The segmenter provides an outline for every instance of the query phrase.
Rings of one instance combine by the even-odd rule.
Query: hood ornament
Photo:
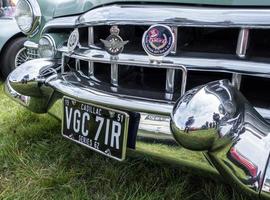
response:
[[[110,30],[111,35],[106,38],[106,40],[100,39],[100,40],[104,45],[106,51],[112,56],[116,56],[120,54],[124,50],[124,46],[130,41],[123,41],[123,39],[119,36],[120,30],[118,27],[119,26],[112,26]]]

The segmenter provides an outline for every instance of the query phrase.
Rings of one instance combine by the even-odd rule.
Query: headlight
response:
[[[31,34],[36,31],[40,23],[41,16],[41,12],[38,3],[37,4],[36,0],[19,0],[16,7],[15,18],[19,27],[23,33],[27,34]]]
[[[56,47],[54,39],[49,35],[44,35],[44,37],[43,35],[39,41],[38,49],[40,57],[43,58],[53,58],[55,56],[56,52]]]

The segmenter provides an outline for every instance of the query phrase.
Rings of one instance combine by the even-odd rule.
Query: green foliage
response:
[[[229,187],[220,183],[184,172],[178,168],[164,164],[158,164],[150,160],[129,158],[126,162],[121,163],[101,156],[88,150],[61,137],[60,122],[49,116],[33,114],[15,103],[4,95],[2,83],[0,83],[1,90],[0,97],[0,199],[10,200],[17,199],[98,199],[179,199],[187,200],[196,199],[220,199],[229,200],[233,199],[237,200],[246,199],[237,193]]]

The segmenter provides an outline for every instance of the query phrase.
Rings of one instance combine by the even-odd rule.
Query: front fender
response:
[[[0,35],[0,53],[6,43],[12,38],[16,35],[20,33],[20,31],[16,23],[15,19],[0,19],[0,24],[1,28]]]

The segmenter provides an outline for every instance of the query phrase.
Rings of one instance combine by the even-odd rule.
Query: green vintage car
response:
[[[28,37],[25,47],[30,50],[37,51],[42,58],[31,60],[17,67],[9,76],[5,85],[7,95],[33,112],[38,113],[48,113],[61,120],[63,137],[113,159],[123,161],[126,157],[135,153],[150,155],[158,159],[213,174],[219,175],[231,185],[248,194],[263,199],[270,199],[270,167],[269,163],[270,143],[270,96],[268,92],[270,85],[270,2],[266,0],[257,1],[251,0],[147,0],[143,1],[139,0],[64,0],[58,1],[46,0],[18,0],[16,18],[19,27]]]

